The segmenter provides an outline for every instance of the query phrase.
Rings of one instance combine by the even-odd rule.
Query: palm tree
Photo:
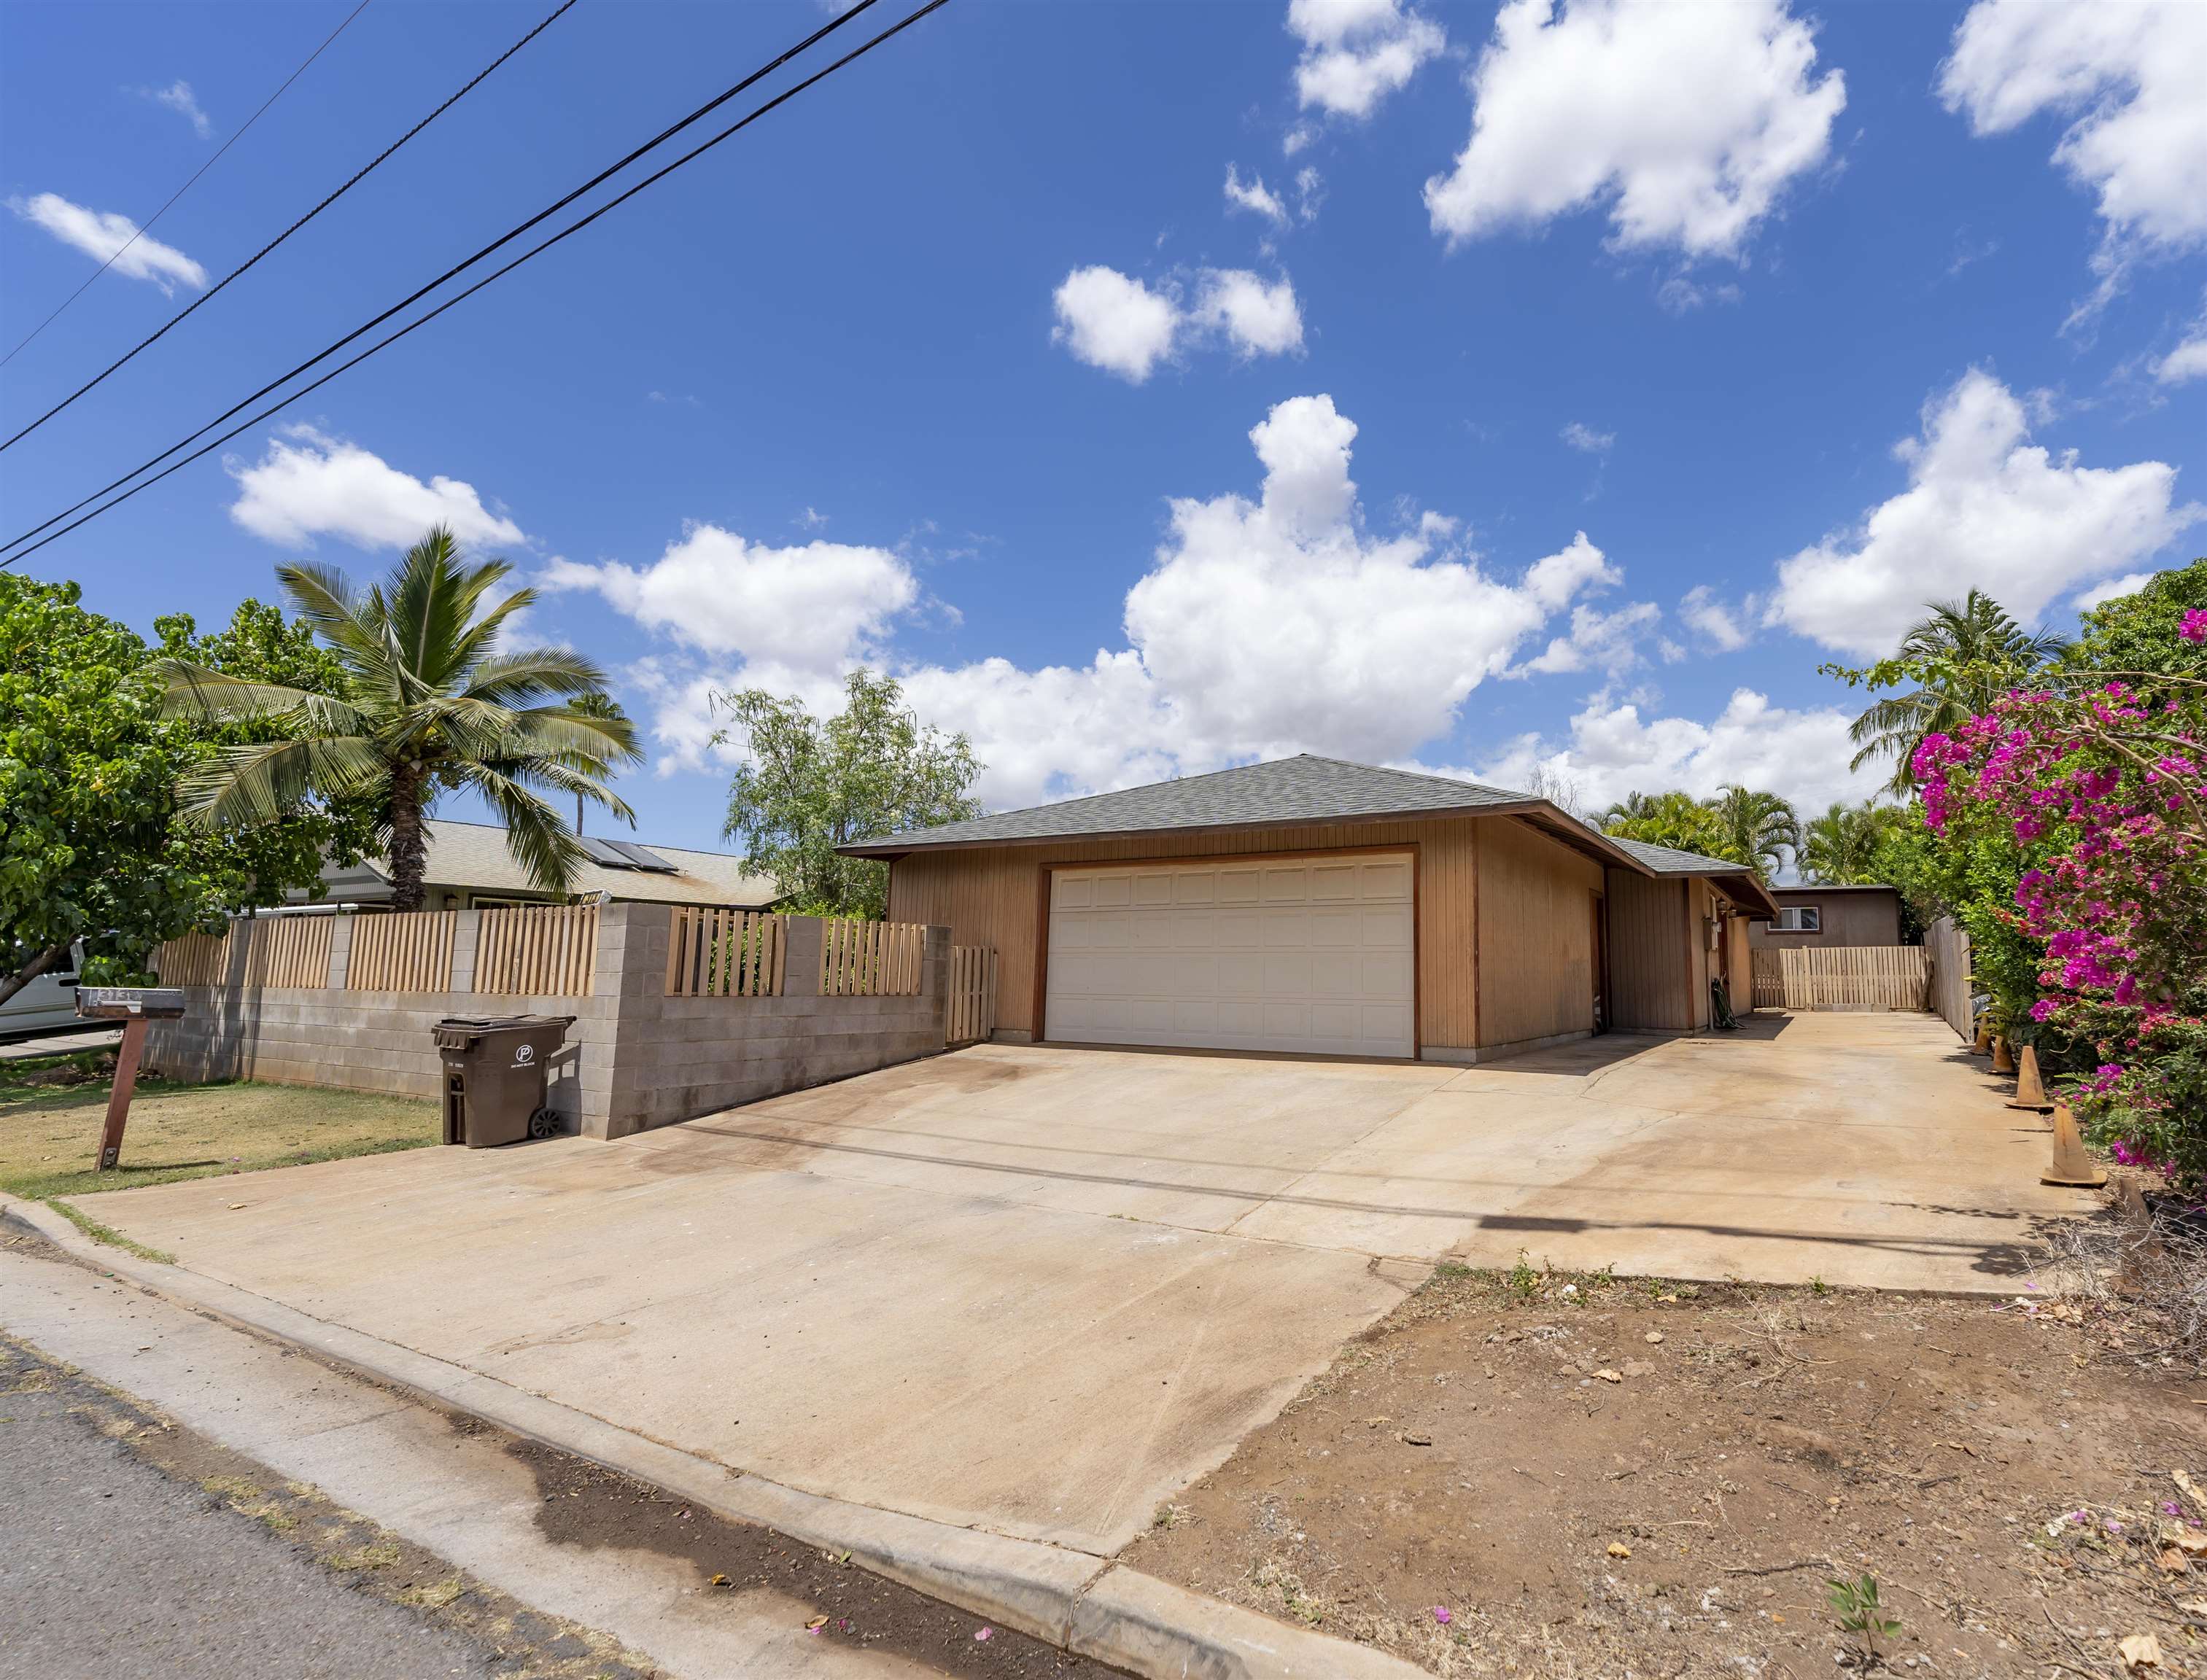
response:
[[[1876,858],[1886,840],[1905,821],[1905,812],[1898,807],[1867,802],[1856,806],[1837,802],[1806,825],[1798,858],[1804,871],[1816,883],[1832,885],[1868,884],[1878,882]]]
[[[1774,874],[1785,861],[1786,852],[1798,848],[1802,840],[1798,818],[1790,803],[1773,792],[1750,789],[1740,785],[1728,785],[1706,804],[1716,816],[1730,842],[1726,854],[1747,861],[1766,875]]]
[[[603,690],[599,667],[575,652],[548,648],[498,651],[502,625],[536,596],[526,587],[486,607],[490,590],[511,571],[505,561],[464,562],[449,529],[437,526],[406,553],[386,580],[361,593],[335,568],[305,564],[278,566],[278,577],[291,603],[331,649],[343,671],[336,695],[239,679],[174,657],[152,667],[166,685],[165,711],[211,721],[253,719],[278,726],[278,739],[224,746],[186,777],[177,791],[184,819],[209,830],[262,824],[306,799],[368,801],[392,873],[395,910],[421,907],[427,852],[423,818],[444,791],[474,790],[505,820],[509,850],[541,891],[565,893],[584,854],[538,789],[584,797],[631,821],[633,813],[599,779],[640,756],[628,720],[591,716],[576,702]]]
[[[590,691],[578,696],[570,702],[570,708],[576,715],[594,720],[627,725],[631,720],[621,704],[608,694],[600,691]],[[578,791],[576,795],[576,818],[573,832],[578,836],[582,834],[583,823],[584,795]]]
[[[2027,632],[1990,597],[1971,589],[1961,602],[1936,603],[1905,633],[1896,655],[1903,661],[1937,661],[1947,674],[1909,692],[1875,701],[1851,726],[1850,737],[1858,748],[1850,768],[1888,757],[1895,766],[1887,789],[1905,797],[1913,787],[1911,761],[1917,747],[1928,733],[1950,732],[1971,717],[1988,711],[2018,677],[2057,656],[2067,644],[2059,635]]]

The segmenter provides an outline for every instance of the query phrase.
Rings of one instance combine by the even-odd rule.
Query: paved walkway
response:
[[[2035,1116],[2014,1113],[1941,1023],[1923,1016],[1820,1015],[1762,1019],[1745,1033],[1682,1042],[1612,1037],[1482,1068],[984,1046],[607,1145],[576,1138],[493,1151],[435,1150],[82,1198],[82,1211],[218,1279],[805,1491],[1109,1554],[1146,1525],[1160,1501],[1217,1462],[1446,1254],[1503,1265],[1516,1256],[1665,1276],[2008,1292],[2043,1223],[2091,1202],[2036,1183],[2047,1141]]]

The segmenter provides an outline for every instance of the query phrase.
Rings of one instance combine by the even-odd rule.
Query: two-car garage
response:
[[[1044,977],[1045,1037],[1053,1041],[1407,1057],[1415,1054],[1415,858],[1408,852],[1347,858],[1052,869]]]

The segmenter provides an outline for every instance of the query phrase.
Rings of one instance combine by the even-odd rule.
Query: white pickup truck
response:
[[[81,1027],[75,1008],[75,963],[81,963],[82,952],[79,949],[70,970],[45,975],[33,980],[0,1006],[0,1041],[27,1037],[58,1029]]]

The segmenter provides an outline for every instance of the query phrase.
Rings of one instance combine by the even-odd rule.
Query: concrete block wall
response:
[[[332,941],[330,989],[248,988],[238,983],[187,989],[187,1017],[149,1025],[147,1064],[172,1077],[199,1079],[234,1078],[380,1091],[437,1100],[443,1073],[430,1028],[446,1015],[538,1013],[576,1017],[547,1087],[547,1102],[586,1135],[611,1139],[941,1051],[946,1041],[949,930],[926,930],[920,995],[910,997],[822,997],[817,994],[821,924],[814,918],[792,918],[784,995],[762,998],[673,998],[664,995],[671,911],[664,905],[613,904],[601,909],[593,991],[589,997],[490,995],[472,991],[479,912],[460,912],[454,938],[452,990],[431,993],[367,993],[344,989],[351,918],[342,918]]]

